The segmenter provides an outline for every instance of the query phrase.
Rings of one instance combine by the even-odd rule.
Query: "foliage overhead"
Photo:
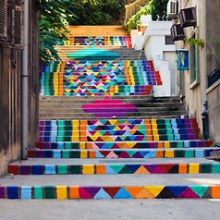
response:
[[[122,0],[99,0],[93,1],[88,2],[88,1],[83,4],[81,4],[81,0],[71,0],[70,3],[69,7],[71,11],[75,14],[77,18],[73,21],[69,23],[76,25],[105,25],[114,20],[118,21],[123,13],[124,1]]]
[[[143,7],[134,15],[129,19],[125,25],[125,27],[129,33],[132,29],[136,29],[139,26],[140,20],[141,15],[150,15],[151,13],[151,8],[152,0],[149,3]]]
[[[53,45],[59,44],[63,44],[63,42],[66,38],[67,31],[66,27],[68,24],[68,22],[73,22],[77,17],[74,12],[71,11],[69,7],[71,2],[74,2],[74,0],[39,0],[39,10],[40,14],[39,29],[39,33],[40,37],[39,41],[40,59],[41,62],[46,62],[53,59],[59,60],[58,54]],[[99,0],[78,0],[78,4],[92,4],[92,5],[96,4]]]
[[[167,8],[167,4],[169,0],[153,0],[151,4],[151,10],[152,20],[166,20],[166,14]]]

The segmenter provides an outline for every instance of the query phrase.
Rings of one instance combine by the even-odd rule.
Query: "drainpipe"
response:
[[[28,22],[29,9],[29,5],[28,1],[30,0],[24,0],[24,49],[22,55],[22,69],[21,84],[22,92],[21,90],[22,96],[21,100],[22,104],[21,123],[22,132],[21,149],[21,158],[22,160],[26,160],[27,159],[28,141],[28,26],[29,20]]]

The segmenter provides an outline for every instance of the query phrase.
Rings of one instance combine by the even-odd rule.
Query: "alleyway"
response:
[[[131,38],[120,30],[120,36],[112,36],[112,32],[107,27],[100,30],[97,36],[87,36],[86,31],[80,36],[75,36],[73,31],[65,46],[57,46],[60,51],[62,62],[52,62],[47,66],[43,65],[40,77],[41,88],[40,107],[39,138],[34,149],[28,151],[29,160],[13,163],[8,166],[8,174],[14,178],[5,177],[1,179],[0,192],[0,198],[17,199],[138,199],[201,198],[220,198],[220,183],[219,179],[220,169],[220,163],[205,159],[218,149],[212,147],[212,142],[201,140],[199,135],[200,133],[196,120],[192,118],[179,118],[185,114],[184,107],[176,97],[164,98],[153,98],[152,89],[154,85],[162,85],[159,72],[155,71],[153,62],[149,60],[139,60],[131,46]],[[69,53],[74,51],[82,53],[70,57]],[[88,57],[88,51],[92,47],[93,53]],[[126,60],[122,59],[126,50]],[[116,58],[113,53],[117,53]]]

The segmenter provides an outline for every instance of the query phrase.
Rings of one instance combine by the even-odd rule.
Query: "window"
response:
[[[168,45],[174,45],[174,42],[171,36],[169,35],[170,36],[165,36],[165,44]]]
[[[6,37],[7,31],[6,33],[7,17],[7,1],[5,0],[0,0],[0,39],[5,39]]]

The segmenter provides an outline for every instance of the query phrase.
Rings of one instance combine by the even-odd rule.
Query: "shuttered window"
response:
[[[7,13],[7,40],[10,46],[14,48],[21,49],[22,49],[24,44],[23,41],[23,31],[24,27],[23,12],[23,0],[8,0]]]
[[[14,16],[13,15],[14,23],[14,34],[13,38],[14,42],[14,46],[17,48],[23,48],[23,29],[24,25],[23,18],[23,8],[20,6],[16,6],[16,7],[13,14]]]
[[[7,20],[7,0],[0,0],[0,39],[4,39],[6,38]]]

